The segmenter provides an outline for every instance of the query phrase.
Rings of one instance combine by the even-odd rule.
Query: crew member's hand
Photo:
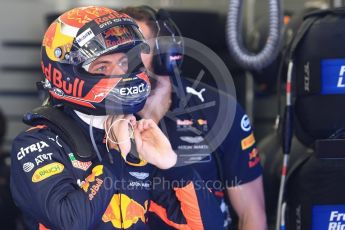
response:
[[[137,121],[134,133],[135,141],[137,150],[139,154],[143,159],[161,169],[167,169],[173,167],[176,163],[177,159],[177,155],[173,150],[169,141],[153,120],[147,119],[141,119],[143,120]]]
[[[108,133],[108,137],[107,141],[109,149],[116,149],[121,152],[121,153],[125,158],[131,149],[131,144],[130,140],[131,132],[134,131],[129,128],[130,123],[129,125],[130,122],[134,128],[136,125],[136,118],[132,115],[112,115],[114,116],[109,116],[106,120],[104,125],[106,133]]]

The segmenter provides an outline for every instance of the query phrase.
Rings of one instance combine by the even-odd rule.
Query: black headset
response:
[[[168,75],[170,76],[175,75],[175,71],[180,69],[183,61],[184,49],[184,43],[179,29],[174,22],[170,17],[168,12],[162,9],[158,10],[158,11],[146,5],[138,7],[148,13],[156,26],[157,32],[154,38],[153,61],[152,59],[153,70],[155,74],[160,75]]]

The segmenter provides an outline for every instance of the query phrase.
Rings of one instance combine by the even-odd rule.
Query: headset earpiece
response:
[[[152,62],[153,72],[158,75],[168,75],[170,76],[175,75],[175,69],[179,70],[182,64],[184,51],[183,42],[180,31],[176,25],[170,17],[167,11],[161,9],[157,11],[152,8],[145,5],[140,8],[144,10],[150,15],[156,26],[157,32],[154,39],[153,59]]]

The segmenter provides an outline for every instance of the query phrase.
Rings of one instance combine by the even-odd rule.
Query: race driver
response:
[[[148,210],[152,209],[159,210],[162,203],[167,207],[161,214],[162,218],[177,229],[220,229],[222,222],[218,213],[209,211],[216,203],[209,191],[195,186],[198,175],[189,167],[173,168],[176,161],[176,156],[168,140],[153,121],[144,119],[137,121],[132,114],[141,110],[150,91],[150,83],[141,63],[140,54],[148,49],[135,22],[128,15],[103,7],[88,6],[73,9],[64,13],[51,24],[45,34],[42,45],[41,58],[42,69],[45,77],[42,87],[49,91],[50,99],[48,107],[60,111],[51,117],[53,125],[46,123],[35,126],[17,136],[13,143],[11,174],[11,191],[16,204],[24,213],[29,229],[148,229]],[[86,138],[85,145],[92,143],[94,153],[92,158],[85,160],[85,155],[75,151],[75,146],[68,144],[79,138],[72,135],[73,130],[80,130]],[[151,178],[157,174],[167,181],[175,180],[179,182],[173,185],[154,182]],[[55,128],[62,124],[70,124],[60,133],[56,133]],[[32,113],[25,118],[33,119],[38,113]]]

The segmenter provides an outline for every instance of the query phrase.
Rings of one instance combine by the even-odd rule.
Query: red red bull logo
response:
[[[128,33],[128,29],[124,27],[118,26],[111,28],[105,32],[104,31],[105,36],[103,37],[108,38],[112,36],[116,37],[121,36],[127,33]]]
[[[117,12],[114,11],[109,14],[101,17],[100,17],[96,19],[95,18],[95,23],[96,21],[97,25],[99,25],[103,23],[107,22],[111,20],[121,20],[123,18],[128,18],[130,17],[125,14],[124,14]]]
[[[257,148],[253,148],[253,149],[249,154],[249,160],[248,164],[249,168],[251,168],[257,165],[260,161],[260,157],[259,157]]]
[[[41,61],[41,66],[47,80],[53,84],[54,88],[50,92],[53,97],[55,98],[64,100],[90,108],[95,108],[90,102],[98,103],[104,100],[104,99],[109,93],[118,83],[122,78],[111,78],[101,79],[83,98],[82,95],[84,88],[84,81],[76,78],[71,82],[65,80],[60,70],[56,69],[49,63],[47,67]]]
[[[129,33],[127,28],[119,26],[117,26],[111,28],[102,34],[104,34],[104,35],[106,46],[106,47],[110,47],[125,43],[132,41],[133,41],[133,36]]]
[[[63,90],[65,94],[74,96],[75,97],[81,97],[82,95],[83,87],[85,82],[83,80],[79,80],[79,78],[75,78],[73,82],[68,82],[64,80],[61,71],[55,68],[50,64],[46,68],[43,63],[44,62],[41,62],[42,70],[44,73],[48,81],[49,80],[56,87]]]
[[[198,118],[197,122],[200,126],[205,125],[207,125],[207,120],[199,119]]]
[[[255,148],[252,150],[253,151],[249,153],[249,159],[251,160],[257,157],[258,156],[258,152],[257,148]]]
[[[124,194],[114,194],[105,212],[102,217],[102,221],[106,223],[110,221],[115,228],[120,228],[125,229],[129,228],[140,220],[144,223],[146,222],[145,215],[147,211],[148,201],[145,200],[144,207],[137,202],[130,198]]]
[[[105,40],[106,46],[107,48],[115,46],[129,42],[133,41],[134,40],[130,37],[124,37],[120,38],[122,37],[118,38],[118,37],[115,39],[107,39]]]
[[[103,174],[103,165],[98,165],[92,169],[92,173],[82,182],[81,183],[80,187],[86,192],[89,193],[89,200],[92,200],[98,192],[100,187],[103,183],[103,181],[100,177],[99,179],[98,177]],[[92,184],[90,188],[90,186],[91,182]]]

